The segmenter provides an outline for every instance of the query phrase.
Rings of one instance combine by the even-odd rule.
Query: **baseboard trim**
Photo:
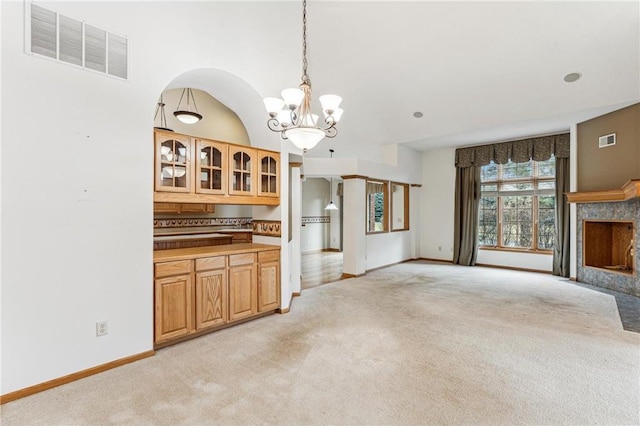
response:
[[[321,251],[326,252],[340,252],[340,249],[334,248],[324,248],[326,249],[322,249]]]
[[[360,277],[366,275],[366,273],[360,274],[355,274],[343,273],[341,277],[341,280],[346,279],[355,278]]]
[[[142,359],[150,357],[155,355],[155,350],[150,350],[103,364],[58,378],[19,390],[2,395],[0,395],[0,404],[2,404],[22,398],[53,388],[75,381],[125,365]]]
[[[415,260],[420,260],[438,262],[452,264],[453,264],[453,261],[451,260],[442,259],[430,258],[421,257]]]
[[[570,279],[569,277],[570,281],[572,281],[577,282],[577,278],[575,277],[570,277]]]
[[[496,265],[486,264],[476,263],[475,266],[487,267],[501,269],[513,270],[518,271],[529,272],[547,274],[552,275],[551,271],[540,270],[536,269],[525,268]]]
[[[292,295],[292,297],[297,297],[301,296],[301,292],[293,292]]]

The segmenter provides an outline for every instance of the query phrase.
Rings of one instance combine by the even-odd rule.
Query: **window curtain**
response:
[[[569,278],[570,272],[570,261],[569,257],[570,249],[570,232],[569,228],[570,222],[570,213],[569,206],[564,194],[570,191],[569,181],[570,179],[569,158],[556,159],[556,173],[555,196],[556,203],[555,216],[555,236],[553,254],[553,275],[556,275]]]
[[[471,266],[475,265],[478,245],[478,219],[480,196],[480,167],[456,168],[456,186],[454,220],[454,254],[453,263],[467,266]]]
[[[553,274],[556,274],[556,264],[558,268],[558,275],[569,276],[569,209],[563,194],[569,191],[569,169],[570,141],[569,134],[560,134],[458,149],[455,156],[456,176],[456,185],[454,223],[454,264],[475,265],[477,252],[478,214],[480,195],[480,168],[490,163],[505,164],[510,161],[518,163],[531,161],[544,161],[549,160],[553,154],[556,158],[556,235],[554,245]]]

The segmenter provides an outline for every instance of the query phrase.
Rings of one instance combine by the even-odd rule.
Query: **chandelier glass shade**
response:
[[[267,122],[269,129],[276,132],[280,132],[282,139],[289,139],[297,147],[305,152],[314,147],[325,137],[334,138],[337,133],[336,125],[344,112],[339,106],[343,99],[339,96],[331,94],[320,96],[319,99],[322,106],[324,118],[322,122],[319,122],[319,116],[312,113],[311,104],[311,83],[308,74],[306,28],[306,0],[303,0],[303,68],[302,81],[299,87],[286,89],[281,92],[282,98],[268,97],[263,100],[266,109],[270,117]]]
[[[204,117],[198,113],[197,107],[194,96],[191,88],[185,88],[182,93],[178,104],[177,109],[173,114],[177,119],[186,124],[192,124],[196,123]],[[185,95],[186,93],[186,102],[185,109],[180,109],[182,101]],[[192,101],[195,111],[192,110],[191,105]]]

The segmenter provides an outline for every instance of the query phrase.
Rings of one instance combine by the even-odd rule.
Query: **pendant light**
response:
[[[155,129],[168,131],[173,132],[173,130],[167,127],[167,124],[165,112],[165,104],[163,101],[163,95],[161,95],[154,115],[154,123],[160,112],[160,126],[158,127],[159,126],[154,127]]]
[[[184,88],[179,101],[177,109],[173,114],[177,119],[186,124],[192,124],[196,123],[204,117],[197,112],[197,107],[193,93],[191,88]],[[180,109],[181,103],[185,94],[185,92],[187,96],[186,103],[186,109]],[[196,111],[191,111],[191,101],[193,101],[193,105]]]
[[[333,203],[332,198],[333,194],[332,187],[332,176],[330,179],[330,201],[325,208],[325,210],[338,210],[338,207]],[[332,159],[333,154],[334,150],[332,149],[328,150],[330,151],[331,159]]]
[[[307,29],[306,0],[303,0],[303,58],[302,81],[298,88],[291,88],[281,91],[282,98],[269,97],[263,100],[266,109],[270,117],[267,122],[269,129],[275,132],[280,132],[282,139],[289,139],[297,147],[305,152],[313,147],[325,137],[332,138],[336,136],[337,132],[336,125],[344,112],[339,106],[342,100],[341,96],[330,94],[324,95],[319,97],[324,116],[324,123],[320,124],[318,115],[312,113],[311,106],[311,82],[308,74],[307,47]]]

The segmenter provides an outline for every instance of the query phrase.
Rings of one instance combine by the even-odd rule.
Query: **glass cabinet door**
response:
[[[230,165],[229,170],[229,194],[242,195],[255,195],[256,191],[254,183],[255,177],[256,150],[232,146],[229,149],[229,160]]]
[[[270,152],[260,151],[259,154],[260,161],[259,168],[259,182],[258,195],[261,196],[279,197],[279,154]]]
[[[156,135],[156,191],[183,192],[190,192],[190,156],[191,142],[189,138],[181,137],[177,135],[164,134],[158,132]]]
[[[197,140],[196,177],[198,181],[196,185],[196,193],[217,194],[225,194],[227,187],[226,165],[227,163],[227,145],[211,141]]]

